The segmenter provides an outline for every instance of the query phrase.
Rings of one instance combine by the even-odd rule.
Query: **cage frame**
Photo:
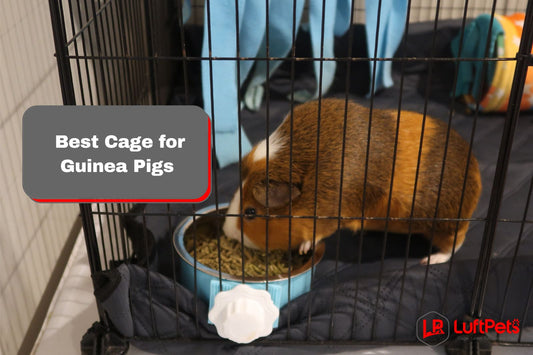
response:
[[[533,56],[530,51],[533,44],[533,0],[528,0],[525,19],[519,50],[514,59],[516,65],[509,102],[498,152],[496,170],[491,190],[482,241],[469,313],[465,316],[471,319],[478,319],[482,317],[490,264],[492,257],[491,253],[498,223],[502,222],[499,216],[513,140],[520,112],[520,102],[524,88],[526,73],[529,67],[533,65]],[[64,105],[77,105],[71,60],[77,59],[78,55],[73,56],[69,52],[69,47],[76,38],[68,39],[66,33],[66,25],[61,0],[49,0],[50,11],[56,58],[63,101]],[[132,61],[148,61],[149,98],[150,104],[158,104],[156,73],[158,60],[165,59],[183,63],[183,75],[187,76],[187,62],[197,60],[221,60],[225,58],[188,58],[183,40],[183,25],[180,12],[178,15],[179,29],[181,33],[181,55],[175,58],[162,58],[155,53],[152,44],[155,40],[152,30],[152,17],[150,0],[140,1],[144,18],[147,51],[146,56],[123,57]],[[127,351],[127,341],[113,336],[112,328],[105,313],[97,302],[99,319],[84,338],[86,349],[97,349],[103,353],[105,349],[117,348],[121,351]],[[83,203],[79,205],[91,273],[94,274],[104,269],[101,263],[96,229],[91,204]],[[452,58],[377,58],[376,54],[365,61],[389,60],[405,62],[409,60],[434,61],[457,60]],[[471,337],[467,340],[471,349],[484,349],[487,345],[487,339]],[[277,58],[269,56],[267,47],[267,58],[249,58],[236,56],[237,61],[250,59],[271,61],[280,59],[291,60],[291,58]],[[321,63],[326,60],[335,60],[339,63],[366,59],[354,58],[319,58]],[[531,199],[532,180],[522,226],[526,223],[527,208]],[[94,2],[90,1],[92,5],[93,21],[98,21],[97,11]],[[305,58],[295,58],[294,45],[291,51],[293,68],[295,62]],[[105,59],[102,55],[83,56],[84,59]],[[491,21],[494,17],[496,1],[493,1]],[[379,341],[378,344],[401,344],[401,342],[392,343]],[[358,341],[346,343],[351,345],[366,343]],[[373,94],[370,99],[371,111],[373,104]],[[261,344],[269,344],[269,340],[262,340]],[[334,344],[342,344],[346,342],[334,341]],[[290,340],[281,344],[292,344]],[[108,0],[103,6],[115,0]],[[82,28],[75,36],[85,30]],[[485,55],[484,65],[488,62]],[[403,77],[399,86],[403,86]],[[507,344],[501,340],[498,344]],[[459,348],[463,345],[451,345]],[[293,28],[293,44],[295,30]],[[280,344],[277,340],[272,344]],[[518,345],[533,345],[528,343]],[[216,187],[216,173],[214,184]],[[428,99],[424,101],[427,106]]]

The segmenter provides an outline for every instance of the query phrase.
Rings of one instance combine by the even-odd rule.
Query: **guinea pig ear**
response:
[[[291,198],[293,200],[301,194],[301,188],[294,184],[290,185],[288,183],[271,180],[268,181],[268,207],[273,208],[283,207],[289,203]],[[267,203],[267,185],[265,181],[263,181],[253,187],[253,195],[257,202],[266,207]]]

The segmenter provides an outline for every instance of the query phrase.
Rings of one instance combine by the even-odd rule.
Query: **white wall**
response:
[[[0,5],[0,354],[15,354],[18,350],[48,281],[53,268],[79,210],[77,204],[38,204],[29,199],[23,191],[21,180],[22,171],[21,128],[22,115],[29,106],[40,104],[62,104],[54,51],[48,4],[46,0],[1,0]]]

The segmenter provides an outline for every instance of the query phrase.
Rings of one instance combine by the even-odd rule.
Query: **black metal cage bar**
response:
[[[476,275],[476,284],[471,311],[471,315],[475,317],[480,317],[482,313],[484,293],[489,274],[490,258],[493,240],[495,235],[497,220],[507,173],[507,169],[517,122],[520,111],[520,105],[527,71],[530,65],[533,65],[531,51],[533,43],[533,2],[529,0],[526,14],[527,14],[520,44],[519,51],[516,56],[516,67],[509,102],[509,108],[507,114],[501,141],[500,146],[497,165],[497,171],[492,189],[482,247],[482,253],[478,265],[478,271]]]

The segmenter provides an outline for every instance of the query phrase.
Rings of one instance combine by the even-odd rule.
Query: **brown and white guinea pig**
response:
[[[445,159],[447,124],[436,119],[426,116],[411,228],[407,219],[411,214],[423,120],[423,114],[401,110],[394,173],[393,166],[398,111],[374,109],[372,116],[365,192],[365,171],[369,125],[369,109],[348,101],[344,154],[344,169],[342,179],[342,199],[340,227],[358,231],[362,228],[361,216],[365,216],[363,228],[367,230],[386,230],[396,233],[418,233],[430,238],[440,252],[431,255],[430,264],[445,262],[450,258],[457,228],[455,251],[463,244],[469,221],[457,221],[438,220],[444,218],[469,219],[475,210],[481,190],[481,180],[477,161],[472,154],[468,165],[469,144],[455,131],[451,129]],[[268,139],[268,157],[265,141],[259,142],[242,160],[242,206],[239,188],[235,194],[227,210],[228,215],[244,214],[244,218],[227,216],[222,229],[228,237],[241,241],[241,229],[245,246],[265,249],[267,241],[266,222],[268,217],[268,249],[287,249],[289,241],[289,210],[291,215],[290,222],[291,248],[299,248],[302,254],[312,248],[313,234],[316,242],[335,233],[338,226],[345,111],[345,99],[322,99],[320,106],[320,124],[318,128],[319,102],[313,101],[294,107],[291,132],[290,113]],[[443,161],[445,162],[440,194],[438,198]],[[389,224],[385,220],[390,198]],[[317,128],[319,132],[319,154],[317,159]],[[465,196],[461,200],[466,172]],[[428,256],[420,262],[428,263]],[[268,158],[268,178],[266,172]],[[292,162],[290,155],[292,143]]]

